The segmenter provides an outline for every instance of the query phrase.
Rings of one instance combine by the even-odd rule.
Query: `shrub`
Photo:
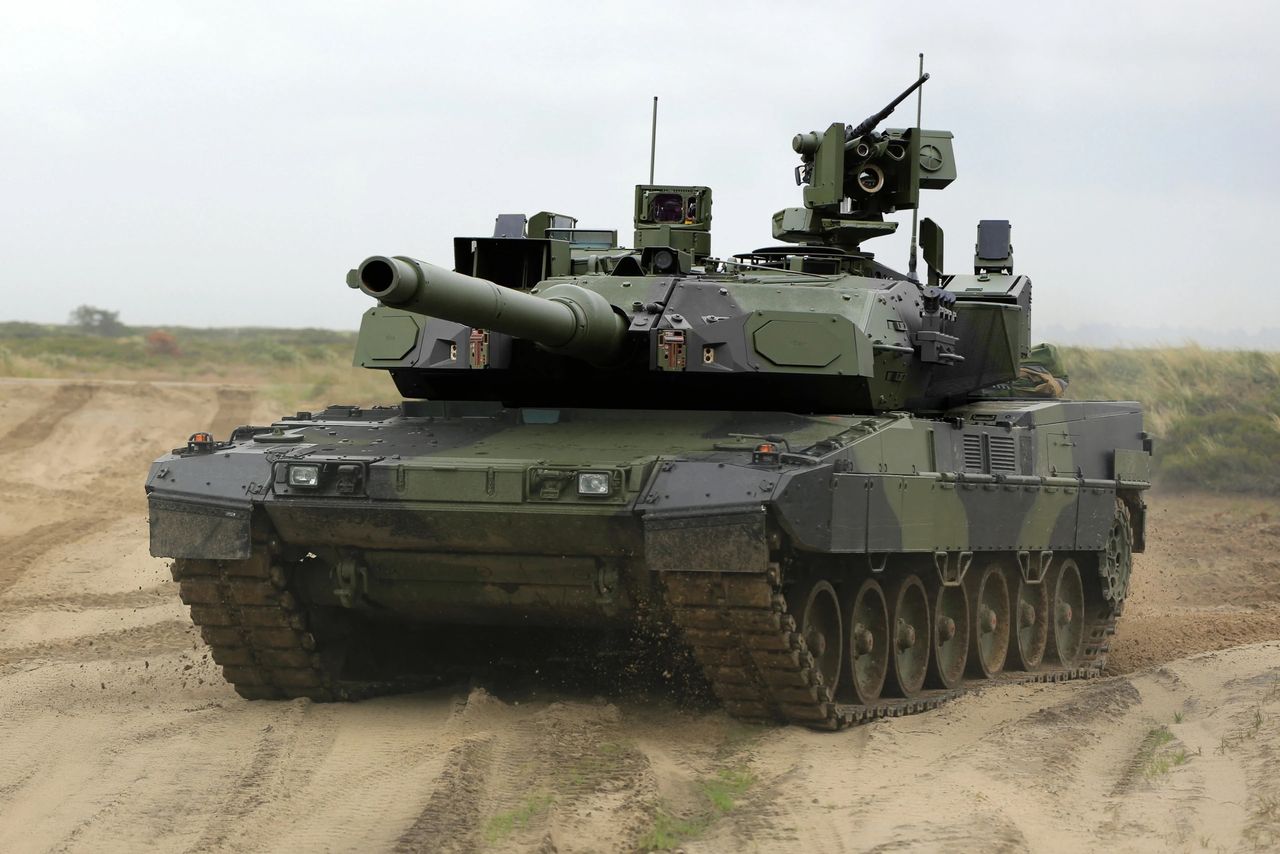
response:
[[[145,345],[149,355],[169,357],[178,357],[182,355],[181,350],[174,335],[164,330],[156,330],[149,332],[145,337]]]
[[[1193,415],[1176,421],[1164,440],[1160,471],[1166,481],[1222,491],[1247,491],[1280,494],[1280,425],[1273,414],[1222,412],[1214,415]]]
[[[70,324],[85,332],[106,337],[117,337],[127,334],[128,328],[119,321],[118,312],[111,311],[87,305],[82,305],[71,311],[69,320]]]

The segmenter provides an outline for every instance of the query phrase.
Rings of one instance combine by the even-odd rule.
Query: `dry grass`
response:
[[[1071,380],[1071,396],[1081,398],[1140,400],[1144,404],[1148,429],[1157,436],[1167,436],[1179,422],[1189,417],[1230,413],[1267,415],[1273,429],[1280,431],[1280,352],[1234,351],[1209,350],[1192,345],[1172,348],[1103,350],[1062,347]]]
[[[1075,398],[1136,399],[1144,405],[1146,429],[1158,438],[1157,457],[1163,482],[1222,491],[1280,493],[1280,353],[1208,350],[1193,346],[1172,348],[1121,350],[1063,349],[1071,380],[1070,393]]]
[[[351,360],[356,338],[355,332],[307,329],[199,329],[171,328],[166,331],[173,348],[156,348],[153,329],[134,329],[129,336],[107,338],[76,331],[68,327],[10,323],[0,325],[0,376],[40,378],[159,380],[246,384],[261,387],[265,396],[279,403],[284,410],[338,403],[367,404],[396,401],[399,396],[386,373],[352,367]]]

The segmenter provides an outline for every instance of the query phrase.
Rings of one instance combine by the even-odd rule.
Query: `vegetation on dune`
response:
[[[330,403],[369,404],[397,399],[395,388],[385,373],[354,368],[351,363],[356,337],[354,332],[317,329],[126,327],[120,335],[108,336],[87,327],[12,322],[0,324],[0,376],[39,378],[72,378],[210,382],[255,385],[285,409],[323,406]]]
[[[255,384],[284,408],[312,408],[331,403],[374,403],[396,399],[395,388],[384,373],[351,367],[356,333],[336,330],[244,328],[218,329],[127,327],[111,312],[83,305],[67,326],[16,322],[0,323],[0,376],[200,381]],[[1135,399],[1144,405],[1147,429],[1157,438],[1158,475],[1165,485],[1280,494],[1280,353],[1210,350],[1185,345],[1173,348],[1100,350],[1065,347],[1061,350],[1071,378],[1069,394],[1078,399]]]
[[[1218,490],[1280,494],[1280,353],[1249,351],[1221,351],[1186,346],[1173,348],[1105,350],[1062,348],[1070,376],[1070,396],[1077,398],[1138,400],[1144,405],[1146,428],[1157,438],[1157,461],[1161,483]]]

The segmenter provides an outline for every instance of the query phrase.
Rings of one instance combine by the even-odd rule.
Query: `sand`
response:
[[[251,388],[186,384],[0,380],[0,851],[629,851],[659,843],[690,851],[1068,851],[1263,850],[1280,845],[1280,779],[1271,765],[1280,743],[1280,502],[1190,494],[1153,496],[1149,551],[1137,560],[1133,593],[1117,634],[1108,677],[1085,682],[987,689],[932,713],[876,723],[838,734],[739,725],[714,709],[682,708],[666,698],[602,697],[545,690],[516,694],[468,684],[354,704],[246,703],[226,686],[179,602],[165,563],[147,555],[143,474],[150,459],[206,425],[224,436],[233,424],[277,415]]]

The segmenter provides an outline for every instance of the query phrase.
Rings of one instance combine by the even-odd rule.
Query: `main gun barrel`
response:
[[[387,306],[534,341],[544,348],[601,363],[613,360],[626,334],[627,324],[604,297],[583,287],[569,284],[555,284],[536,296],[404,256],[372,256],[361,263],[357,271],[358,289]]]

